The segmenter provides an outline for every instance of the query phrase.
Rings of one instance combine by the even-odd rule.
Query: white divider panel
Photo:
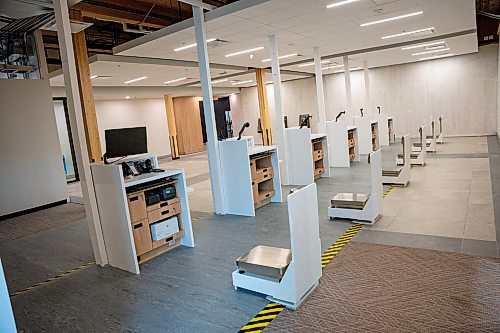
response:
[[[302,128],[294,127],[285,129],[285,136],[288,162],[287,160],[288,172],[288,181],[289,185],[307,185],[314,182],[313,156],[311,140],[311,132],[309,128]]]
[[[0,260],[0,332],[5,333],[16,333],[17,331],[14,318],[9,296],[8,288],[7,287],[3,270],[2,265],[1,258]]]

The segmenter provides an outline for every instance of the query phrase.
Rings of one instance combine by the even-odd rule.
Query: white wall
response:
[[[0,175],[0,216],[67,199],[68,196],[54,111],[50,88],[47,80],[8,80],[0,79]]]
[[[395,133],[400,135],[408,133],[416,137],[419,124],[430,122],[431,118],[437,119],[441,115],[445,117],[445,135],[494,135],[497,131],[497,107],[498,45],[480,47],[479,53],[436,60],[370,69],[370,82],[374,106],[381,106],[383,111],[395,116]],[[283,82],[284,114],[288,116],[290,126],[296,126],[299,113],[310,113],[317,116],[317,102],[315,96],[315,82],[313,78]],[[324,85],[327,120],[333,120],[337,114],[346,108],[344,78],[343,74],[324,75]],[[241,112],[238,119],[255,122],[259,114],[256,87],[241,89]],[[359,108],[366,108],[363,71],[351,72],[353,115],[359,115]],[[268,86],[271,113],[273,108],[271,84]]]
[[[132,99],[128,100],[95,101],[96,111],[100,134],[100,138],[103,152],[106,152],[104,130],[116,128],[134,127],[147,126],[148,152],[160,156],[170,155],[171,151],[170,147],[165,104],[164,99]]]

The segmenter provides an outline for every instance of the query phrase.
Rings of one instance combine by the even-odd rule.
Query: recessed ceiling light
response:
[[[226,79],[221,79],[212,81],[212,82],[210,83],[215,84],[228,81],[227,77]]]
[[[332,66],[328,66],[321,69],[323,70],[327,70],[337,68],[344,67],[344,65],[336,65]]]
[[[198,44],[197,43],[193,43],[191,44],[185,45],[181,47],[174,49],[175,52],[181,51],[187,49],[194,47]],[[211,38],[206,40],[206,43],[209,43],[217,40],[217,38]]]
[[[344,5],[355,2],[360,1],[358,0],[345,0],[343,1],[342,1],[330,4],[325,7],[328,8],[333,8],[339,6]]]
[[[233,53],[231,53],[224,56],[226,57],[230,57],[243,54],[252,52],[257,51],[264,49],[264,47],[256,47],[251,49],[240,51]]]
[[[382,37],[382,39],[386,39],[399,37],[409,35],[425,32],[432,31],[436,28],[432,27],[431,27],[429,28],[422,29],[406,32],[400,33],[398,34],[390,35]]]
[[[379,20],[361,24],[360,26],[363,27],[378,24],[396,20],[406,18],[423,14],[423,11],[420,11],[412,13],[403,15],[402,15],[385,19]]]
[[[182,78],[180,78],[164,82],[164,84],[169,84],[185,80],[188,78],[184,77]]]
[[[282,55],[284,56],[279,56],[278,59],[283,59],[293,57],[299,55],[296,53],[292,53],[294,54]],[[264,59],[266,60],[262,60],[262,62],[269,62],[272,60],[270,59]]]
[[[132,97],[128,96],[125,96],[126,99],[130,99]]]
[[[124,82],[124,84],[127,84],[135,82],[146,79],[148,77],[146,76],[142,77],[141,77],[127,81]]]
[[[298,67],[304,67],[316,65],[315,64],[314,62],[308,62],[310,63],[299,64]],[[320,63],[322,64],[329,63],[331,62],[328,60],[322,60]]]
[[[447,47],[446,44],[441,45],[428,47],[425,48],[430,51],[431,50],[437,50],[442,49]]]
[[[403,46],[402,50],[407,50],[424,47],[432,46],[441,45],[445,44],[445,41],[439,41],[437,42],[427,43],[423,44],[415,45],[404,47]]]
[[[266,84],[272,84],[275,82],[271,81],[267,81]]]
[[[419,61],[429,60],[443,58],[453,56],[455,55],[452,53],[447,53],[449,54],[445,54],[436,56],[420,58]]]
[[[232,85],[239,85],[244,84],[251,83],[254,81],[252,80],[245,80],[247,81],[243,81],[232,83]]]
[[[363,68],[359,67],[353,67],[349,69],[349,72],[361,70],[363,70]],[[333,73],[342,73],[345,71],[343,70],[338,70]]]
[[[432,53],[448,51],[451,49],[449,48],[443,48],[445,49],[433,50],[421,52],[416,53],[412,54],[412,56],[416,56],[428,54],[432,54]]]
[[[89,79],[94,79],[98,77],[98,75],[93,75],[89,77],[91,78]]]

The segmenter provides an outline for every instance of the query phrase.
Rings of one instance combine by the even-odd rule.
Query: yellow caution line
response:
[[[44,281],[31,286],[13,293],[14,294],[10,294],[10,297],[13,297],[18,296],[27,292],[38,288],[48,284],[63,277],[90,266],[96,263],[93,261],[88,263],[87,263],[80,266],[59,274],[55,276],[49,278]]]
[[[286,308],[279,303],[271,302],[244,326],[237,333],[261,333],[272,321],[275,318]],[[339,252],[362,228],[362,224],[354,224],[334,243],[323,253],[321,258],[322,268],[329,264]]]
[[[390,194],[390,193],[394,188],[391,184],[388,189],[383,193],[383,196],[384,198]]]

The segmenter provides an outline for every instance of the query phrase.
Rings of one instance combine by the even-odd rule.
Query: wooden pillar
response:
[[[164,95],[165,104],[166,108],[167,123],[168,127],[170,144],[171,152],[172,159],[179,159],[180,157],[178,143],[177,129],[175,119],[174,107],[172,95]]]
[[[259,105],[263,143],[264,146],[269,146],[273,144],[272,139],[271,123],[270,121],[268,101],[267,94],[265,76],[265,70],[262,68],[255,68],[257,86]]]
[[[90,162],[100,161],[102,156],[102,151],[99,136],[99,131],[93,95],[88,56],[86,43],[85,32],[83,31],[72,34],[77,72],[78,83],[82,108],[88,153]],[[70,10],[70,18],[77,20],[82,21],[82,14],[80,11]]]

